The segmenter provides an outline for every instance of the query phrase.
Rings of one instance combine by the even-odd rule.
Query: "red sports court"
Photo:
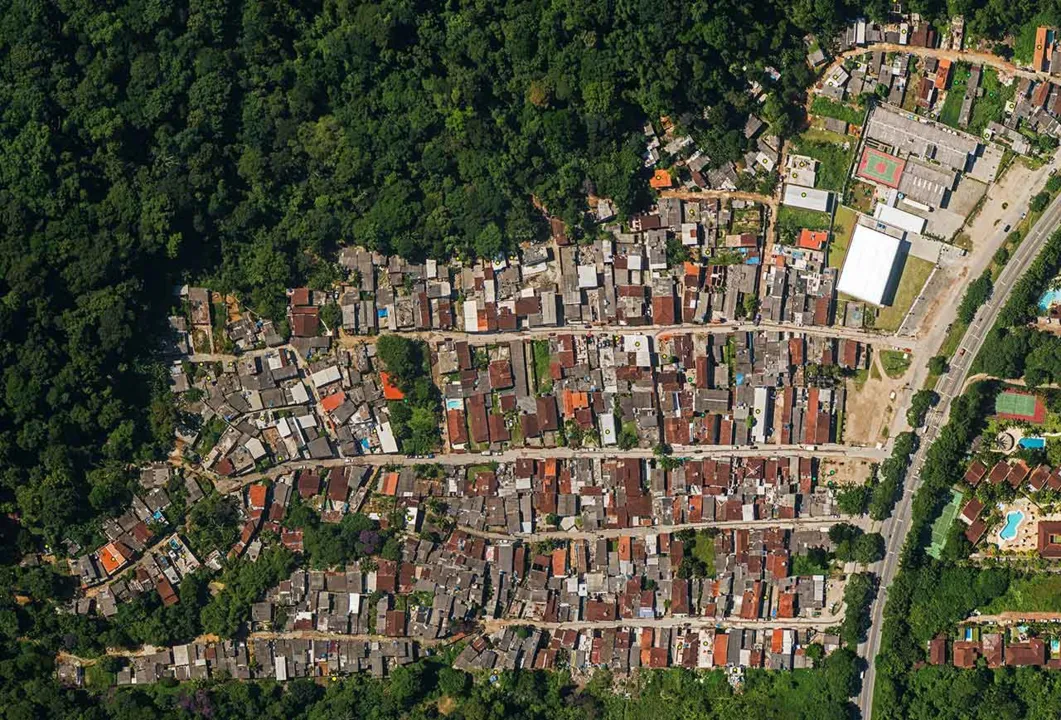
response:
[[[873,181],[892,188],[897,188],[906,162],[899,158],[872,147],[866,146],[859,163],[856,173],[859,177]]]

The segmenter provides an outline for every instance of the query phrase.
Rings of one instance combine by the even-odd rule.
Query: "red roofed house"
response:
[[[321,405],[324,411],[328,413],[332,413],[341,405],[342,405],[346,398],[344,392],[338,392],[325,396],[321,400]]]
[[[713,653],[713,665],[716,667],[724,667],[727,665],[728,645],[728,635],[717,631],[714,638]]]
[[[666,170],[662,169],[657,169],[650,180],[650,186],[654,189],[663,189],[670,188],[673,183],[670,173]]]
[[[1038,26],[1036,31],[1035,44],[1033,52],[1033,60],[1032,67],[1035,72],[1043,72],[1045,63],[1048,40],[1049,28],[1045,26]]]
[[[965,474],[964,479],[966,483],[975,488],[983,479],[987,473],[987,468],[983,463],[978,460],[974,460],[969,466]]]
[[[1061,521],[1040,521],[1038,524],[1037,549],[1040,556],[1046,558],[1057,558],[1061,557]]]
[[[984,508],[984,504],[976,498],[972,498],[961,511],[959,516],[966,524],[970,525],[978,519]]]
[[[103,568],[107,575],[112,575],[129,561],[124,552],[120,544],[112,542],[108,544],[98,551],[98,557]]]
[[[267,487],[263,484],[259,483],[250,486],[248,490],[248,508],[255,510],[264,510],[266,501]]]
[[[946,661],[946,637],[936,637],[929,641],[928,645],[929,655],[929,663],[933,665],[943,665]]]
[[[798,237],[797,246],[802,249],[806,249],[818,251],[823,250],[828,240],[828,232],[824,231],[814,231],[804,228]]]
[[[393,382],[390,375],[386,372],[380,372],[380,376],[384,398],[387,400],[400,400],[404,399],[404,394]]]
[[[1042,666],[1045,661],[1045,643],[1041,638],[1033,637],[1026,642],[1016,643],[1008,643],[1005,648],[1005,664],[1009,666]]]
[[[981,654],[981,645],[979,642],[967,641],[955,641],[952,646],[953,663],[955,667],[964,668],[970,668],[974,667],[978,658]]]
[[[983,520],[977,519],[967,528],[965,534],[967,539],[972,545],[976,545],[986,532],[987,528]]]
[[[447,411],[447,425],[448,437],[451,447],[458,449],[463,448],[469,441],[466,422],[465,413],[459,410],[451,409]]]

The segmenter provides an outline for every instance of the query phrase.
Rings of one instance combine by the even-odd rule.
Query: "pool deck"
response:
[[[1006,513],[1006,520],[1004,526],[999,532],[999,537],[1002,542],[1009,542],[1015,538],[1021,524],[1026,520],[1023,512],[1018,510],[1013,510]]]
[[[1004,524],[993,529],[988,535],[989,541],[998,547],[1002,553],[1023,553],[1036,550],[1037,543],[1038,522],[1043,519],[1040,509],[1024,496],[1004,505],[1001,510],[1004,521],[1010,512],[1021,512],[1024,516],[1017,525],[1015,538],[1008,540],[1003,540],[1000,536],[1000,532],[1005,526]]]

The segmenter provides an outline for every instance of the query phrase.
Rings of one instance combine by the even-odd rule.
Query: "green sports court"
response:
[[[897,188],[906,162],[899,158],[872,147],[866,146],[858,166],[856,174],[860,177],[893,188]]]
[[[927,552],[930,556],[938,560],[945,545],[948,532],[958,513],[962,498],[960,493],[952,489],[950,501],[943,509],[939,518],[933,523],[931,539]]]
[[[1045,406],[1037,396],[1032,394],[1012,391],[1004,391],[997,395],[995,401],[995,414],[1005,419],[1017,419],[1040,423],[1045,420]]]

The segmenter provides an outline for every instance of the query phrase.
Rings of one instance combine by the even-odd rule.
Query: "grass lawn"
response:
[[[1013,47],[1013,59],[1016,64],[1030,64],[1033,59],[1036,34],[1037,28],[1042,25],[1051,26],[1054,21],[1050,14],[1044,11],[1039,13],[1024,23],[1016,34]]]
[[[873,200],[875,192],[875,187],[868,183],[857,180],[853,180],[848,189],[848,193],[847,201],[853,208],[866,214],[873,214]]]
[[[781,206],[778,212],[778,223],[788,223],[797,225],[801,228],[806,228],[814,230],[828,230],[830,225],[830,215],[827,213],[788,206]]]
[[[831,221],[830,214],[783,205],[778,209],[777,224],[780,243],[794,245],[801,230],[805,228],[812,230],[829,230]]]
[[[551,376],[551,353],[548,340],[533,340],[533,353],[536,383],[539,393],[546,394],[550,393],[552,389],[553,383]]]
[[[466,477],[470,479],[475,479],[476,475],[482,472],[494,472],[497,468],[497,463],[482,463],[467,467],[466,472]]]
[[[922,77],[920,73],[915,73],[912,61],[908,70],[910,79],[908,81],[901,106],[904,111],[911,112],[916,112],[918,91]]]
[[[850,168],[856,143],[854,138],[818,129],[809,129],[795,140],[796,153],[816,158],[819,162],[814,187],[837,191],[842,190]]]
[[[959,127],[958,121],[970,73],[970,66],[965,63],[959,63],[955,68],[950,89],[949,89],[940,113],[939,120],[945,124],[955,128]]]
[[[823,96],[816,96],[813,101],[811,107],[811,114],[838,119],[854,125],[861,125],[863,121],[864,113],[862,109],[846,104],[837,102]]]
[[[881,309],[880,313],[875,322],[875,328],[887,331],[897,331],[914,301],[924,286],[935,265],[931,262],[908,255],[892,304]]]
[[[845,206],[839,206],[836,211],[828,253],[828,267],[841,268],[849,248],[850,241],[857,219],[857,211]]]
[[[218,416],[215,416],[203,427],[197,442],[194,447],[199,454],[204,456],[212,450],[220,439],[226,427],[225,421]]]
[[[882,350],[880,353],[880,361],[885,373],[892,379],[897,379],[903,376],[909,368],[911,364],[911,360],[908,354],[897,350]]]
[[[692,555],[705,564],[707,577],[714,577],[716,572],[715,567],[715,541],[714,537],[709,536],[707,532],[701,531],[696,534],[696,539],[692,549]]]
[[[853,379],[854,385],[857,391],[861,391],[865,384],[869,376],[869,369],[861,368],[856,370]]]
[[[1016,611],[1021,612],[1038,611],[1045,612],[1061,610],[1061,575],[1050,573],[1012,580],[1006,593],[996,599],[982,610],[988,615],[1004,611]]]
[[[993,120],[998,121],[1002,120],[1006,103],[1014,98],[1016,87],[1015,81],[1008,87],[1002,85],[999,80],[997,71],[992,68],[985,68],[981,81],[982,96],[974,101],[968,131],[976,135],[980,136],[989,122]]]
[[[762,206],[756,204],[749,207],[734,210],[731,225],[733,233],[742,233],[749,232],[758,234],[762,228]]]
[[[113,687],[116,682],[116,674],[105,671],[98,662],[84,667],[84,678],[86,687],[104,690]]]

